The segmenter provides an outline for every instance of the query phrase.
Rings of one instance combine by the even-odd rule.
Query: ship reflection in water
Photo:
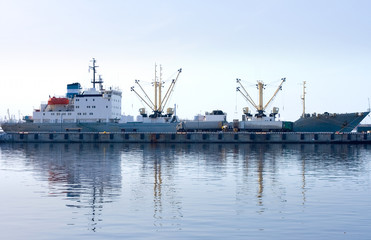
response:
[[[371,207],[368,203],[371,183],[369,178],[371,149],[369,145],[351,145],[247,144],[60,144],[0,144],[0,186],[3,190],[0,198],[12,204],[1,204],[0,209],[3,214],[0,224],[6,239],[23,237],[63,239],[67,236],[78,236],[83,239],[98,235],[107,239],[118,237],[147,238],[203,238],[218,239],[251,237],[255,239],[267,238],[308,239],[340,236],[346,233],[349,238],[361,238],[371,233],[366,223],[370,220]],[[16,189],[10,189],[17,181],[26,181],[24,194],[16,194]],[[27,226],[23,233],[16,230],[22,225]],[[40,214],[39,218],[32,216],[35,212]]]
[[[23,153],[24,160],[28,167],[35,175],[36,181],[48,182],[48,188],[41,192],[40,197],[55,197],[68,201],[64,204],[69,208],[85,209],[84,214],[88,216],[90,223],[90,229],[95,231],[97,223],[103,220],[101,216],[104,204],[110,203],[120,196],[121,182],[121,170],[120,153],[114,153],[112,147],[95,144],[88,145],[70,144],[19,144],[7,149],[12,151],[16,150]],[[78,213],[78,210],[72,210],[73,213]],[[73,221],[66,224],[74,225]],[[3,152],[6,149],[2,147]]]

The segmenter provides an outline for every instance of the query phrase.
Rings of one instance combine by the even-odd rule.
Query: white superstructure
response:
[[[122,92],[114,89],[98,91],[93,88],[76,95],[71,99],[69,99],[69,104],[50,104],[51,102],[47,104],[41,104],[40,109],[36,109],[33,113],[33,121],[36,123],[46,123],[91,122],[110,122],[119,121],[121,117],[121,106]]]
[[[94,73],[92,82],[94,87],[92,88],[82,91],[79,83],[75,83],[67,85],[67,92],[66,97],[53,97],[49,99],[48,103],[41,104],[39,109],[34,110],[32,119],[34,123],[64,123],[87,122],[118,122],[121,118],[121,106],[122,92],[118,89],[113,89],[111,88],[107,90],[103,89],[103,82],[101,78],[97,81],[95,79],[96,69],[94,58],[92,68]],[[96,83],[98,83],[99,89],[95,87]]]

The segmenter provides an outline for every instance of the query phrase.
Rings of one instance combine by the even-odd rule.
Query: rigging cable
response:
[[[237,109],[237,91],[235,91],[235,114],[238,114]]]

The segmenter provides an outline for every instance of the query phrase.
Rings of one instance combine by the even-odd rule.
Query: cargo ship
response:
[[[352,132],[369,113],[370,111],[361,112],[345,113],[333,113],[325,112],[322,114],[312,113],[314,114],[309,114],[305,112],[305,107],[306,83],[304,80],[303,85],[303,93],[302,98],[303,110],[302,114],[300,118],[294,122],[293,130],[296,132],[337,132],[341,133],[348,132]]]
[[[22,122],[9,121],[1,124],[2,129],[6,132],[176,132],[176,127],[179,121],[173,108],[168,108],[164,114],[164,109],[167,102],[182,69],[179,69],[175,80],[173,79],[166,95],[161,99],[162,82],[156,75],[154,84],[156,93],[155,105],[151,107],[154,114],[147,114],[144,108],[140,109],[140,114],[134,122],[134,116],[129,116],[121,115],[121,106],[122,94],[121,90],[112,88],[106,89],[103,86],[103,81],[100,75],[96,78],[96,60],[93,58],[90,68],[93,73],[92,83],[94,87],[84,90],[79,83],[67,84],[67,95],[60,97],[56,96],[50,97],[47,103],[42,103],[38,109],[34,109],[33,115],[24,117]],[[133,86],[131,91],[135,91]],[[139,80],[135,81],[139,84]]]
[[[139,89],[132,87],[131,89],[140,99],[144,103],[152,110],[148,114],[145,108],[138,109],[140,114],[134,121],[134,117],[121,114],[122,91],[111,87],[106,90],[103,86],[103,81],[100,75],[96,78],[96,61],[93,57],[91,68],[93,75],[92,81],[93,87],[83,90],[80,84],[76,82],[67,85],[67,92],[65,96],[57,96],[49,97],[48,103],[42,103],[38,109],[34,109],[33,115],[24,117],[23,122],[8,121],[1,124],[2,131],[15,133],[42,132],[139,132],[158,133],[195,132],[287,132],[291,131],[300,132],[351,132],[370,112],[334,114],[327,113],[321,114],[305,114],[305,104],[303,104],[303,116],[295,122],[277,120],[279,109],[275,106],[270,113],[266,113],[267,108],[272,102],[286,80],[282,78],[278,88],[267,103],[263,104],[263,90],[265,85],[262,81],[258,81],[257,85],[260,101],[256,104],[238,79],[237,82],[240,86],[236,89],[251,106],[257,111],[252,115],[248,107],[243,108],[243,115],[241,120],[235,119],[231,122],[227,122],[226,113],[221,110],[217,110],[197,116],[194,120],[186,121],[180,121],[176,113],[176,108],[165,108],[176,83],[182,70],[178,70],[176,78],[171,80],[170,85],[163,96],[164,83],[161,78],[161,66],[159,77],[157,75],[157,65],[155,65],[155,77],[152,83],[154,90],[154,98],[151,99],[138,80],[134,80]],[[305,94],[303,94],[303,103],[305,103]],[[303,89],[305,93],[305,84]]]
[[[227,122],[227,114],[221,110],[214,110],[197,116],[192,120],[180,121],[176,114],[175,108],[168,108],[164,111],[167,102],[181,72],[179,68],[177,77],[172,80],[167,92],[162,98],[163,81],[157,77],[157,73],[155,69],[154,98],[151,99],[138,80],[134,80],[142,94],[133,87],[130,89],[153,111],[149,115],[145,108],[138,109],[140,113],[135,122],[133,117],[121,115],[121,106],[122,92],[118,89],[104,89],[101,76],[96,80],[96,62],[94,58],[92,67],[93,73],[93,87],[83,91],[79,83],[68,84],[66,97],[50,97],[47,104],[41,104],[39,109],[35,109],[32,116],[26,116],[23,122],[6,122],[1,125],[5,132],[153,132],[169,133],[182,132],[217,132],[221,131],[230,132],[279,132],[292,131],[292,122],[276,120],[279,108],[274,107],[272,112],[267,116],[265,112],[267,107],[282,87],[285,78],[281,79],[281,83],[267,104],[263,105],[263,82],[258,81],[259,97],[259,103],[255,104],[243,86],[240,84],[244,90],[242,94],[257,110],[256,115],[251,114],[248,107],[243,108],[244,114],[241,121]]]

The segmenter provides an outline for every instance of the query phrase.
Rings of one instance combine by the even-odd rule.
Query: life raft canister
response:
[[[69,100],[66,98],[61,98],[51,97],[53,98],[49,98],[48,103],[48,105],[65,105],[69,104]]]

